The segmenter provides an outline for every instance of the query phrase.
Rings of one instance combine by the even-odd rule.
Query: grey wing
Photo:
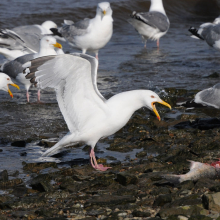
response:
[[[16,78],[19,73],[22,73],[23,69],[22,65],[30,60],[34,58],[34,54],[28,54],[17,58],[14,60],[4,63],[1,67],[1,71],[5,73],[11,77],[14,78]]]
[[[79,36],[84,35],[87,33],[90,22],[90,19],[84,19],[84,20],[77,22],[71,25],[68,25],[64,24],[63,27],[60,28],[59,31],[62,35],[64,37],[71,42],[71,39],[75,37],[75,36]]]
[[[220,23],[219,25],[211,26],[210,27],[205,29],[202,34],[208,45],[212,46],[214,45],[216,41],[220,40]]]
[[[29,48],[34,52],[39,52],[40,45],[40,41],[43,36],[41,33],[40,27],[39,29],[37,26],[38,25],[26,25],[28,26],[23,26],[17,27],[13,29],[12,30],[18,34],[22,39],[25,43],[28,48]]]
[[[195,98],[195,102],[198,103],[204,104],[210,106],[217,108],[220,108],[220,83],[219,83],[214,86],[210,88],[203,90],[196,94]]]
[[[32,78],[32,82],[38,84],[38,87],[42,88],[50,87],[55,89],[57,96],[57,100],[62,113],[70,131],[73,132],[80,132],[86,124],[96,116],[103,117],[104,121],[105,113],[105,105],[103,101],[97,94],[92,83],[91,64],[88,60],[78,56],[79,55],[73,55],[63,54],[65,55],[48,56],[48,60],[41,63],[41,58],[38,58],[32,61],[31,62],[31,66],[29,68],[29,74],[27,74],[26,78]],[[36,67],[37,61],[40,66]],[[47,57],[42,58],[44,59]],[[33,71],[38,70],[35,72]]]
[[[166,32],[169,28],[170,24],[168,18],[163,14],[159,12],[153,11],[152,12],[134,13],[133,13],[131,17],[134,19],[138,20],[150,26],[158,29],[162,32]]]

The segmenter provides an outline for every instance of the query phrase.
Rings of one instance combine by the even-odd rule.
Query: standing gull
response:
[[[57,28],[57,25],[52,21],[46,21],[40,25],[29,25],[16,27],[10,30],[8,29],[1,29],[0,32],[0,54],[4,55],[8,60],[13,60],[17,58],[26,54],[39,52],[40,45],[40,41],[43,36],[48,34],[52,34],[51,30],[49,29],[53,28]]]
[[[112,10],[109,2],[103,2],[98,4],[96,11],[96,16],[91,19],[86,18],[83,20],[75,23],[71,21],[64,21],[64,25],[58,29],[51,29],[54,33],[61,37],[63,37],[67,40],[69,44],[75,48],[81,49],[83,54],[84,54],[88,51],[94,52],[98,60],[98,51],[102,48],[108,43],[111,38],[113,31],[113,27]]]
[[[220,50],[220,17],[218,17],[211,23],[206,23],[202,24],[198,30],[196,28],[192,27],[190,27],[189,32],[192,33],[192,37],[198,39],[205,40],[208,45],[218,50]]]
[[[23,69],[22,65],[27,62],[31,60],[39,57],[51,55],[55,55],[57,54],[54,48],[62,48],[62,46],[58,43],[57,43],[55,38],[51,36],[46,36],[41,39],[40,44],[40,48],[39,53],[35,53],[29,54],[19,57],[16,59],[12,61],[7,62],[2,65],[0,69],[3,72],[7,74],[12,78],[16,80],[19,84],[22,84],[25,88],[26,90],[27,102],[29,102],[29,93],[28,91],[31,85],[30,81],[26,79],[23,73]],[[40,90],[38,90],[38,102],[40,102]]]
[[[128,21],[142,37],[145,43],[145,48],[148,39],[153,40],[157,40],[157,46],[159,49],[159,40],[162,36],[166,34],[169,28],[170,24],[168,17],[167,17],[164,9],[162,0],[151,0],[151,5],[149,11],[150,12],[146,12],[138,13],[134,11],[131,15],[131,17]]]
[[[97,170],[104,171],[111,167],[105,167],[101,164],[97,164],[94,151],[94,148],[99,139],[106,137],[115,133],[125,125],[135,111],[142,107],[146,107],[154,112],[160,121],[160,117],[155,106],[155,101],[171,108],[169,104],[161,100],[157,94],[149,90],[136,90],[120,93],[107,100],[101,95],[97,87],[97,73],[98,63],[97,59],[91,56],[83,54],[73,54],[69,55],[65,54],[64,55],[50,56],[33,60],[27,64],[30,66],[23,72],[31,72],[25,76],[27,79],[31,79],[31,83],[37,83],[38,87],[42,89],[49,87],[55,89],[58,103],[61,111],[69,129],[69,131],[56,145],[45,152],[42,156],[48,156],[54,154],[58,149],[81,142],[91,146],[90,158],[92,166]]]
[[[16,87],[18,90],[19,88],[19,86],[13,83],[10,77],[4,73],[0,72],[0,90],[2,90],[8,92],[11,97],[13,98],[13,95],[9,88],[9,85]]]

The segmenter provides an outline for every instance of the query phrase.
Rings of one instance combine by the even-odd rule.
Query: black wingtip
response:
[[[51,28],[50,30],[52,31],[54,35],[61,37],[63,37],[61,33],[59,32],[57,28]]]
[[[191,34],[197,37],[202,40],[204,40],[204,38],[199,34],[197,29],[191,26],[188,30],[190,33],[193,33]]]

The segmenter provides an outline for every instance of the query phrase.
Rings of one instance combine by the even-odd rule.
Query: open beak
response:
[[[53,46],[58,48],[61,49],[62,49],[62,45],[57,42],[55,43],[57,44],[53,44]]]
[[[153,110],[157,117],[159,121],[161,120],[160,116],[155,106],[155,102],[152,102],[151,105]],[[168,107],[171,109],[171,106],[167,103],[161,100],[161,102],[157,102]]]
[[[9,88],[9,85],[8,87],[8,91],[9,95],[13,98],[13,95]],[[15,87],[18,89],[20,89],[19,86],[13,83],[14,84],[8,84]]]

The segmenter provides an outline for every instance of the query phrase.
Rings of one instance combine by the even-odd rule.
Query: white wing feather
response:
[[[76,132],[81,132],[86,129],[86,125],[96,117],[96,116],[105,118],[106,114],[106,106],[103,100],[99,95],[94,87],[92,80],[91,65],[89,61],[78,56],[70,55],[64,54],[66,55],[58,55],[53,59],[44,63],[44,64],[38,67],[38,70],[35,74],[38,85],[41,89],[48,87],[54,88],[56,91],[58,104],[66,122],[69,129],[71,133]]]

